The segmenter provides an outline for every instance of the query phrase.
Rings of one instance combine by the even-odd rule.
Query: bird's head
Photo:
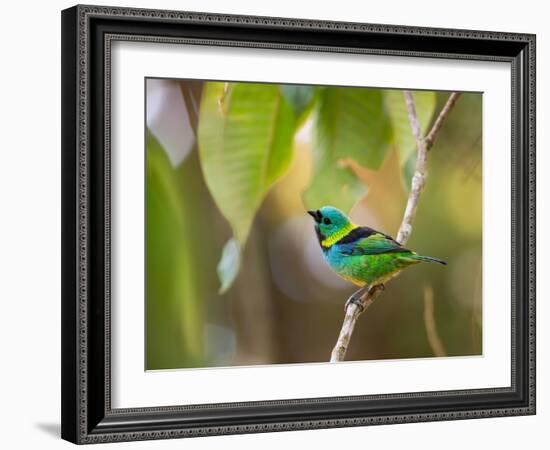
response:
[[[336,208],[331,206],[324,206],[317,210],[313,210],[307,211],[309,215],[311,215],[315,221],[315,225],[316,231],[325,237],[329,237],[333,234],[338,232],[346,227],[350,225],[350,220],[343,212]]]

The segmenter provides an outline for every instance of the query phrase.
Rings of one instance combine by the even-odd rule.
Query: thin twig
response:
[[[447,101],[434,123],[430,131],[425,138],[425,145],[428,150],[432,147],[436,137],[440,130],[447,116],[454,106],[460,95],[460,93],[453,92],[449,97]]]
[[[420,195],[424,187],[427,174],[427,153],[432,146],[443,124],[459,97],[460,93],[452,93],[436,119],[431,129],[426,137],[422,137],[421,129],[416,110],[413,97],[410,91],[404,91],[405,100],[412,132],[415,137],[417,146],[417,159],[408,200],[401,225],[398,232],[396,240],[403,245],[408,241],[412,231],[412,226],[416,213]],[[346,310],[342,327],[336,344],[331,355],[331,362],[343,361],[357,320],[362,312],[373,303],[383,290],[382,286],[374,286],[363,294],[359,299],[364,306],[363,309],[351,302]]]
[[[437,331],[434,313],[434,299],[433,288],[430,286],[425,286],[424,291],[424,320],[426,332],[429,344],[435,356],[440,357],[446,356],[446,353]]]

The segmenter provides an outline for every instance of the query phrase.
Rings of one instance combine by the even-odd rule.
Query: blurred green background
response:
[[[304,210],[331,204],[349,213],[356,224],[366,225],[395,236],[404,212],[416,152],[401,90],[392,90],[146,79],[147,134],[146,139],[146,369],[157,369],[318,362],[328,361],[342,323],[345,301],[355,288],[332,273],[323,260],[311,219]],[[434,324],[445,356],[478,355],[482,352],[481,294],[482,272],[482,94],[463,93],[448,117],[429,155],[429,176],[421,198],[408,248],[446,260],[449,266],[421,265],[409,269],[386,285],[386,291],[359,320],[351,341],[346,360],[361,360],[432,357],[436,351],[427,331]],[[422,129],[427,130],[449,96],[448,92],[413,92]],[[430,309],[429,291],[433,292],[433,315]]]

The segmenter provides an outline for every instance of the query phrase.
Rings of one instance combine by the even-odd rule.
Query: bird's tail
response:
[[[428,256],[414,255],[413,258],[420,261],[438,263],[443,265],[447,265],[448,264],[444,261],[440,259]]]

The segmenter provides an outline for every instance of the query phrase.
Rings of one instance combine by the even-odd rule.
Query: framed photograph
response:
[[[62,437],[76,444],[535,414],[535,35],[89,6],[76,6],[62,12]]]

